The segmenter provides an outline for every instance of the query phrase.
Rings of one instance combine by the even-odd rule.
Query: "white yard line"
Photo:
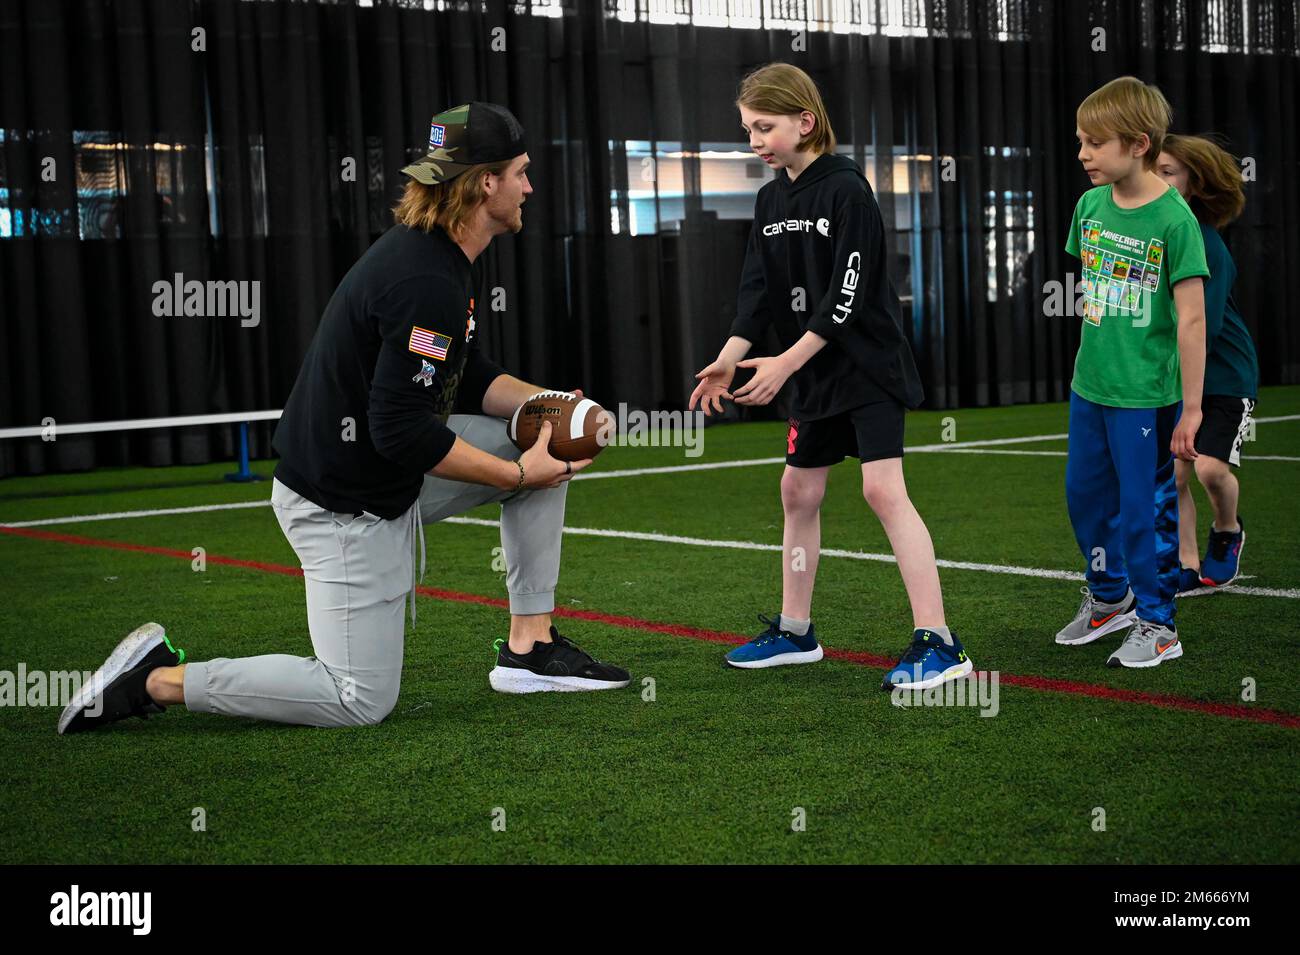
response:
[[[1045,451],[1013,450],[974,448],[949,448],[945,449],[932,449],[937,453],[1000,455],[1025,456],[1043,456],[1068,457],[1068,451]],[[1271,455],[1242,455],[1242,461],[1267,461],[1300,462],[1300,457]],[[913,452],[918,449],[904,449]]]
[[[574,481],[627,477],[732,468],[784,464],[785,457],[766,457],[768,458],[734,460],[696,464],[582,473],[573,478]],[[967,451],[979,448],[1053,440],[1064,440],[1069,436],[1063,433],[998,439],[987,439],[962,442],[953,442],[905,447],[904,453]],[[1060,454],[1065,452],[1022,452],[1027,453]]]
[[[766,552],[782,552],[782,545],[743,541],[711,539],[652,533],[593,528],[566,527],[563,532],[568,535],[598,537],[711,548]],[[1084,575],[1071,571],[938,559],[937,566],[944,568],[1057,580],[1084,582]],[[896,558],[891,554],[861,552],[831,548],[822,548],[820,556],[892,563],[896,563]],[[1232,585],[1221,592],[1294,599],[1300,599],[1300,588],[1284,589],[1241,587]],[[449,517],[440,523],[447,523],[496,528],[500,526],[500,521],[479,518]]]
[[[1063,451],[995,450],[996,446],[1068,439],[1068,434],[1060,433],[1007,438],[978,440],[910,446],[905,446],[904,453],[976,453],[1043,456],[1067,456]],[[630,477],[781,464],[786,460],[783,456],[761,458],[582,473],[573,477],[575,481]],[[259,506],[268,502],[256,501],[194,507],[120,512],[101,514],[78,515],[34,521],[0,523],[0,526],[19,527],[188,513]],[[1300,457],[1261,455],[1245,456],[1246,460],[1300,462]],[[1300,414],[1256,419],[1258,424],[1300,420]]]
[[[0,527],[19,528],[256,508],[269,506],[269,498],[254,501],[78,515],[4,523]],[[741,541],[721,540],[608,529],[564,527],[566,534],[725,549],[780,552],[781,545]],[[904,448],[909,452],[973,453],[1066,456],[1064,451],[998,450],[990,446],[1066,439],[1066,433],[1009,438],[944,443]],[[785,462],[783,457],[766,458],[637,469],[628,469],[577,475],[574,480],[625,477],[776,464]],[[936,564],[943,568],[1081,582],[1085,578],[1078,572],[939,559]],[[1223,592],[1300,600],[1300,589],[1283,589],[1231,586]],[[894,555],[832,549],[821,550],[821,556],[895,563]],[[443,523],[491,527],[500,527],[499,521],[464,517],[449,517]],[[1300,414],[1256,419],[1259,424],[1300,420]],[[1295,461],[1300,458],[1281,456],[1253,456],[1249,460]],[[1214,592],[1205,588],[1191,595]]]
[[[27,521],[0,523],[0,527],[22,528],[74,523],[138,518],[262,507],[269,506],[270,498],[254,501],[169,508],[128,511],[68,516]]]
[[[992,450],[986,450],[1000,446],[1068,439],[1068,432],[998,439],[985,439],[962,442],[945,442],[904,447],[904,453],[976,453],[1065,457],[1066,451]],[[683,465],[595,472],[585,472],[574,477],[574,481],[649,475],[780,464],[784,463],[785,457],[758,458]],[[1300,420],[1300,415],[1255,418],[1257,424],[1283,422]],[[1300,461],[1300,457],[1262,456],[1243,456],[1245,460]]]
[[[978,454],[1024,456],[1043,456],[1066,457],[1068,452],[1062,451],[1043,451],[996,449],[972,448],[946,448],[944,449],[933,449],[934,453],[957,454]],[[905,449],[906,452],[913,449]]]
[[[905,453],[954,453],[1065,457],[1068,452],[997,449],[990,446],[1066,439],[1066,433],[934,444],[905,447]],[[27,527],[227,510],[268,505],[268,499],[248,502],[77,515],[28,521],[0,523],[4,527]],[[781,464],[786,460],[783,456],[691,464],[582,473],[574,477],[573,481],[630,477]],[[1296,462],[1300,457],[1273,455],[1244,456],[1244,460]],[[1260,423],[1300,420],[1300,415],[1257,419]]]
[[[781,552],[781,545],[742,541],[711,539],[654,533],[595,528],[564,527],[565,534],[709,548],[767,552]],[[224,511],[269,506],[269,500],[73,516],[4,524],[0,526],[14,528],[44,526],[71,523]],[[1084,581],[1084,576],[1076,572],[1039,568],[938,559],[937,566],[951,569],[1069,581]],[[819,552],[824,557],[895,563],[893,554],[874,553],[827,548]],[[1232,586],[1223,592],[1300,600],[1300,589],[1278,589]],[[499,528],[500,522],[496,520],[456,516],[443,519],[440,523]]]
[[[1053,440],[1064,440],[1068,438],[1068,433],[1040,435],[998,439],[988,439],[959,442],[942,442],[933,444],[914,446],[905,446],[903,451],[920,452],[955,450],[959,449],[989,447],[1037,442]]]
[[[594,472],[585,471],[573,477],[573,481],[613,478],[632,477],[647,475],[746,467],[776,464],[784,464],[785,457],[771,457],[767,458],[734,460],[686,465],[666,466],[636,469],[628,469]]]

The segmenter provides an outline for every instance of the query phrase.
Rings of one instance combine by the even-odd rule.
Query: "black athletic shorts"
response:
[[[1195,439],[1196,452],[1227,462],[1233,466],[1241,467],[1241,446],[1249,433],[1252,415],[1256,402],[1252,399],[1219,395],[1204,395],[1202,401],[1203,419]]]
[[[905,406],[895,400],[890,399],[870,403],[830,417],[808,421],[789,419],[786,463],[792,467],[813,468],[838,464],[847,457],[854,456],[866,462],[903,456]]]

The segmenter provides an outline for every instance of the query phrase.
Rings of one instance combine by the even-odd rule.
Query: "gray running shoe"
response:
[[[1108,604],[1094,598],[1088,587],[1084,586],[1080,591],[1084,596],[1074,619],[1056,634],[1055,642],[1064,645],[1082,645],[1092,642],[1105,635],[1130,626],[1136,621],[1136,599],[1131,589],[1120,602]]]
[[[1147,621],[1138,619],[1119,648],[1107,659],[1107,666],[1113,668],[1122,666],[1138,668],[1153,667],[1163,662],[1181,657],[1184,653],[1175,629]]]

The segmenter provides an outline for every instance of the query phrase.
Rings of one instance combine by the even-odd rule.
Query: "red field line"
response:
[[[999,683],[1035,690],[1113,701],[1142,704],[1182,711],[1300,729],[1300,714],[1265,708],[1201,701],[1169,694],[1153,693],[1037,676],[999,672]],[[628,629],[737,646],[750,638],[745,636],[683,625],[663,623],[596,611],[557,607],[553,615]],[[29,528],[0,527],[0,532],[43,541],[164,556],[189,561],[194,558],[191,552],[140,544],[85,537]],[[509,603],[504,599],[419,585],[417,591],[420,595],[443,601],[475,604],[507,609]],[[207,554],[206,562],[292,576],[302,576],[302,568]],[[857,665],[882,669],[892,665],[894,660],[869,653],[825,648],[825,655],[829,658]]]

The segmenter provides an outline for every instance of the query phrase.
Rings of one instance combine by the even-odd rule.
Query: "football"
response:
[[[556,460],[575,461],[596,457],[612,433],[612,423],[607,412],[591,399],[565,392],[547,391],[530,396],[515,412],[508,424],[508,436],[520,450],[527,450],[535,444],[543,422],[549,420],[552,424],[549,452]]]

